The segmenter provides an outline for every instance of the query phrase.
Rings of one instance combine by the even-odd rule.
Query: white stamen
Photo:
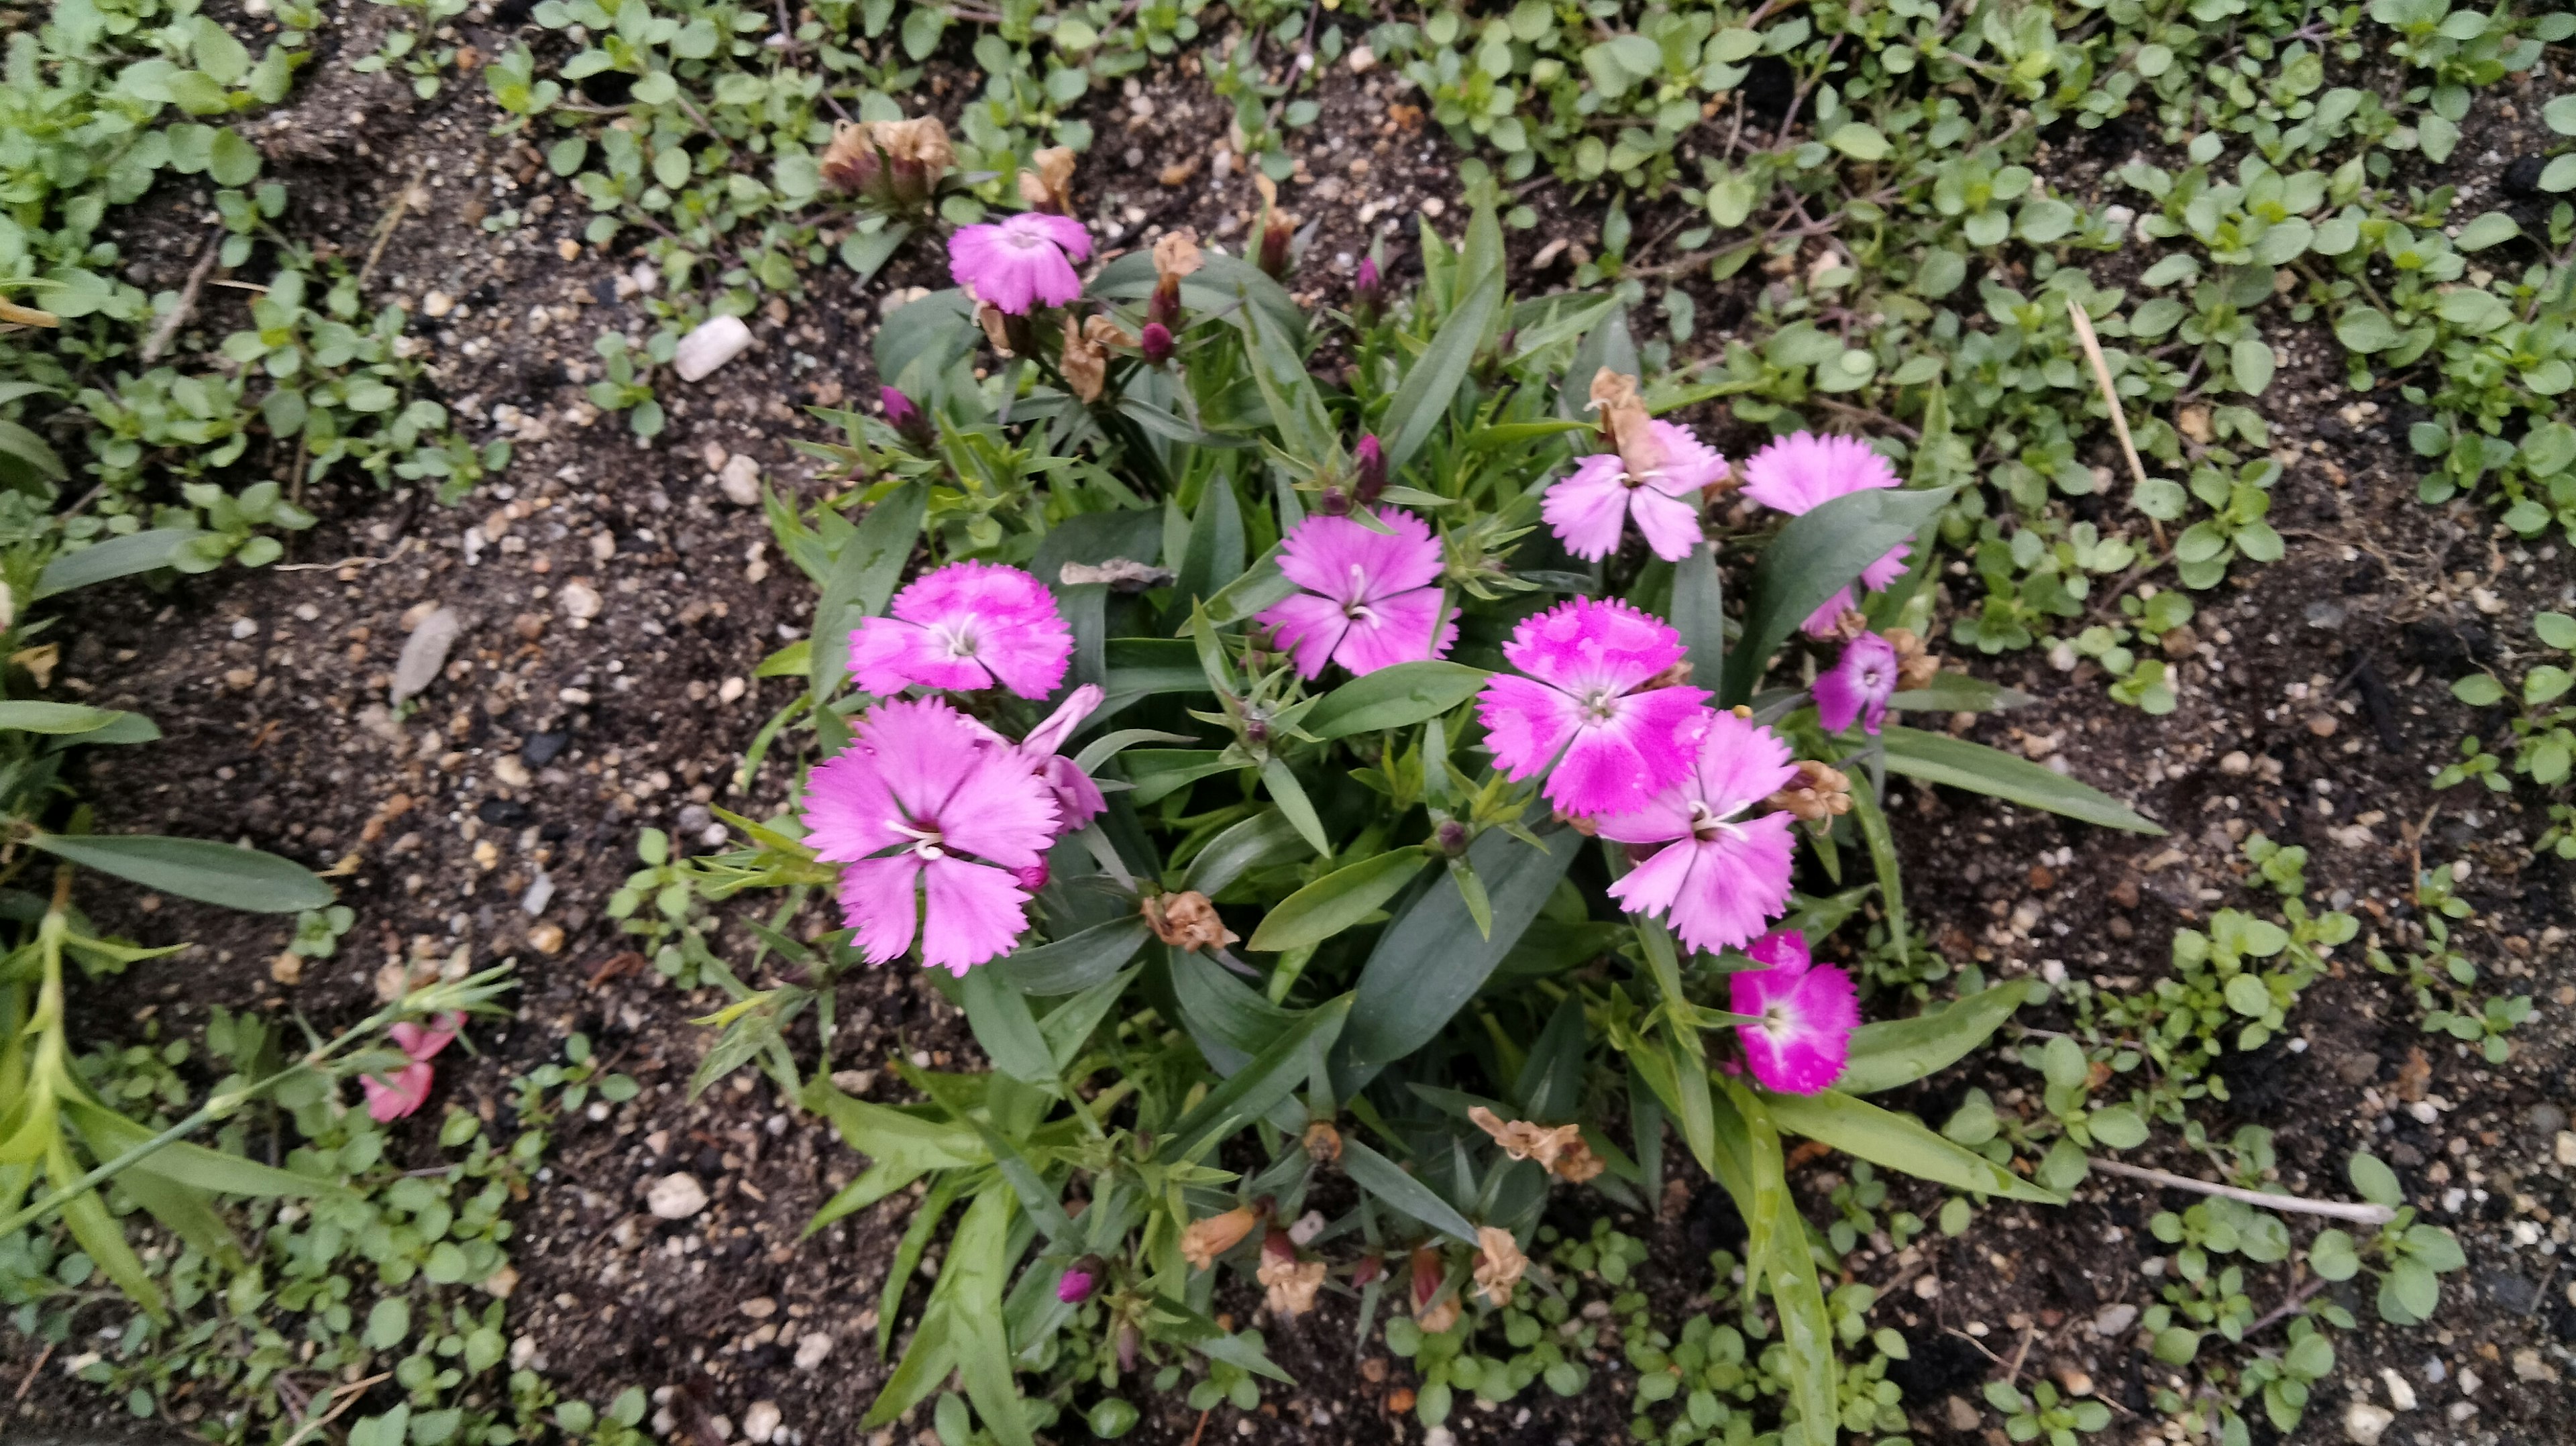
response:
[[[914,841],[910,850],[926,860],[936,860],[946,857],[943,834],[935,830],[925,830],[912,827],[899,818],[888,820],[888,827],[893,831]]]

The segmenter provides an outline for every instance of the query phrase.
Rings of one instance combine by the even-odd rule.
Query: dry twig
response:
[[[2125,410],[2118,397],[2101,347],[2088,315],[2080,302],[2070,296],[2068,308],[2078,339],[2087,356],[2099,390],[2109,411],[2110,419],[2137,488],[2143,488],[2148,479],[2125,418]],[[2149,521],[2159,550],[2165,549],[2167,544],[2160,522],[2151,517]]]
[[[2382,1225],[2393,1219],[2396,1211],[2378,1204],[2312,1200],[2297,1196],[2274,1194],[2208,1182],[2185,1176],[2096,1157],[2090,1164],[2094,1170],[2177,1189],[2235,1200],[2279,1211],[2318,1215],[2370,1225]]]
[[[156,361],[167,349],[194,310],[198,297],[220,254],[224,234],[219,228],[209,240],[186,280],[173,308],[157,325],[139,352],[139,360],[146,364]]]

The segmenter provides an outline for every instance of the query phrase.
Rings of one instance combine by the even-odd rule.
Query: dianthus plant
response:
[[[1327,1297],[1353,1297],[1366,1332],[1400,1312],[1431,1329],[1510,1305],[1551,1189],[1591,1191],[1633,1210],[1662,1198],[1668,1128],[1751,1223],[1749,1307],[1779,1318],[1792,1390],[1763,1411],[1814,1443],[1836,1434],[1835,1349],[1815,1259],[1784,1183],[1784,1132],[1980,1194],[2049,1201],[2051,1192],[1863,1099],[1960,1058],[2023,998],[2009,982],[1920,1022],[1861,996],[1847,964],[1862,947],[1912,958],[1883,800],[1890,772],[2152,832],[2153,825],[2074,780],[1890,717],[1918,700],[1949,714],[1996,695],[1925,654],[1918,640],[1944,490],[1906,486],[1907,449],[1886,436],[1754,436],[1733,461],[1686,389],[1642,375],[1615,296],[1511,296],[1490,205],[1451,243],[1424,224],[1418,287],[1391,295],[1374,256],[1355,293],[1312,267],[1294,278],[1350,305],[1302,306],[1275,277],[1299,264],[1285,218],[1267,217],[1248,262],[1170,235],[1072,278],[1094,243],[1064,214],[968,229],[951,252],[959,286],[894,310],[875,341],[882,397],[844,414],[827,496],[771,506],[783,548],[819,585],[813,631],[761,667],[808,684],[763,732],[742,776],[790,783],[785,804],[697,867],[703,894],[787,890],[723,980],[744,980],[702,1078],[757,1062],[867,1161],[818,1226],[924,1184],[916,1243],[961,1209],[938,1279],[867,1427],[890,1423],[961,1372],[966,1408],[995,1441],[1017,1442],[1196,1358],[1282,1380],[1257,1330],[1220,1326],[1219,1281],[1238,1274],[1272,1332],[1305,1330]],[[991,1069],[950,1073],[896,1054],[863,1099],[833,1074],[838,992],[908,970],[960,1007]],[[897,1264],[878,1315],[890,1337],[914,1270]],[[1057,1365],[1038,1394],[1013,1371]]]

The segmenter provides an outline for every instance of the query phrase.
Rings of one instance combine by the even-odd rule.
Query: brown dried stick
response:
[[[2088,315],[2080,302],[2070,296],[2068,307],[2077,337],[2087,356],[2098,388],[2108,408],[2110,419],[2137,488],[2142,488],[2149,481],[2125,418],[2125,410],[2117,395],[2105,357]],[[2149,521],[2159,552],[2168,546],[2159,521],[2150,516]]]
[[[173,308],[157,325],[139,352],[139,361],[147,364],[156,361],[167,349],[193,311],[200,293],[221,251],[223,233],[219,230],[210,239],[186,280]]]

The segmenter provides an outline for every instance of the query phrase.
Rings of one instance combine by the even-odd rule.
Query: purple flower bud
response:
[[[1465,825],[1455,820],[1446,820],[1437,826],[1434,837],[1437,846],[1444,855],[1455,857],[1464,854],[1470,841],[1469,832]]]
[[[1058,1301],[1068,1304],[1080,1304],[1089,1299],[1096,1288],[1097,1279],[1093,1272],[1077,1266],[1066,1270],[1060,1278],[1056,1290]]]
[[[1327,484],[1322,490],[1317,510],[1323,515],[1339,517],[1348,515],[1352,506],[1351,494],[1339,484]]]
[[[1364,321],[1374,319],[1383,304],[1383,281],[1378,267],[1373,257],[1363,257],[1358,266],[1352,289],[1352,311]]]
[[[888,423],[916,450],[927,450],[935,441],[935,430],[927,417],[907,395],[894,386],[881,387],[881,400]]]
[[[1148,321],[1142,329],[1140,335],[1140,350],[1149,364],[1161,365],[1173,356],[1175,349],[1174,338],[1169,328],[1159,321]]]
[[[1381,443],[1372,433],[1360,438],[1355,450],[1355,494],[1360,505],[1373,505],[1384,491],[1388,481],[1385,457]]]
[[[1273,210],[1269,215],[1257,248],[1256,263],[1261,271],[1276,280],[1285,280],[1293,267],[1292,243],[1294,239],[1293,222],[1285,213]]]

